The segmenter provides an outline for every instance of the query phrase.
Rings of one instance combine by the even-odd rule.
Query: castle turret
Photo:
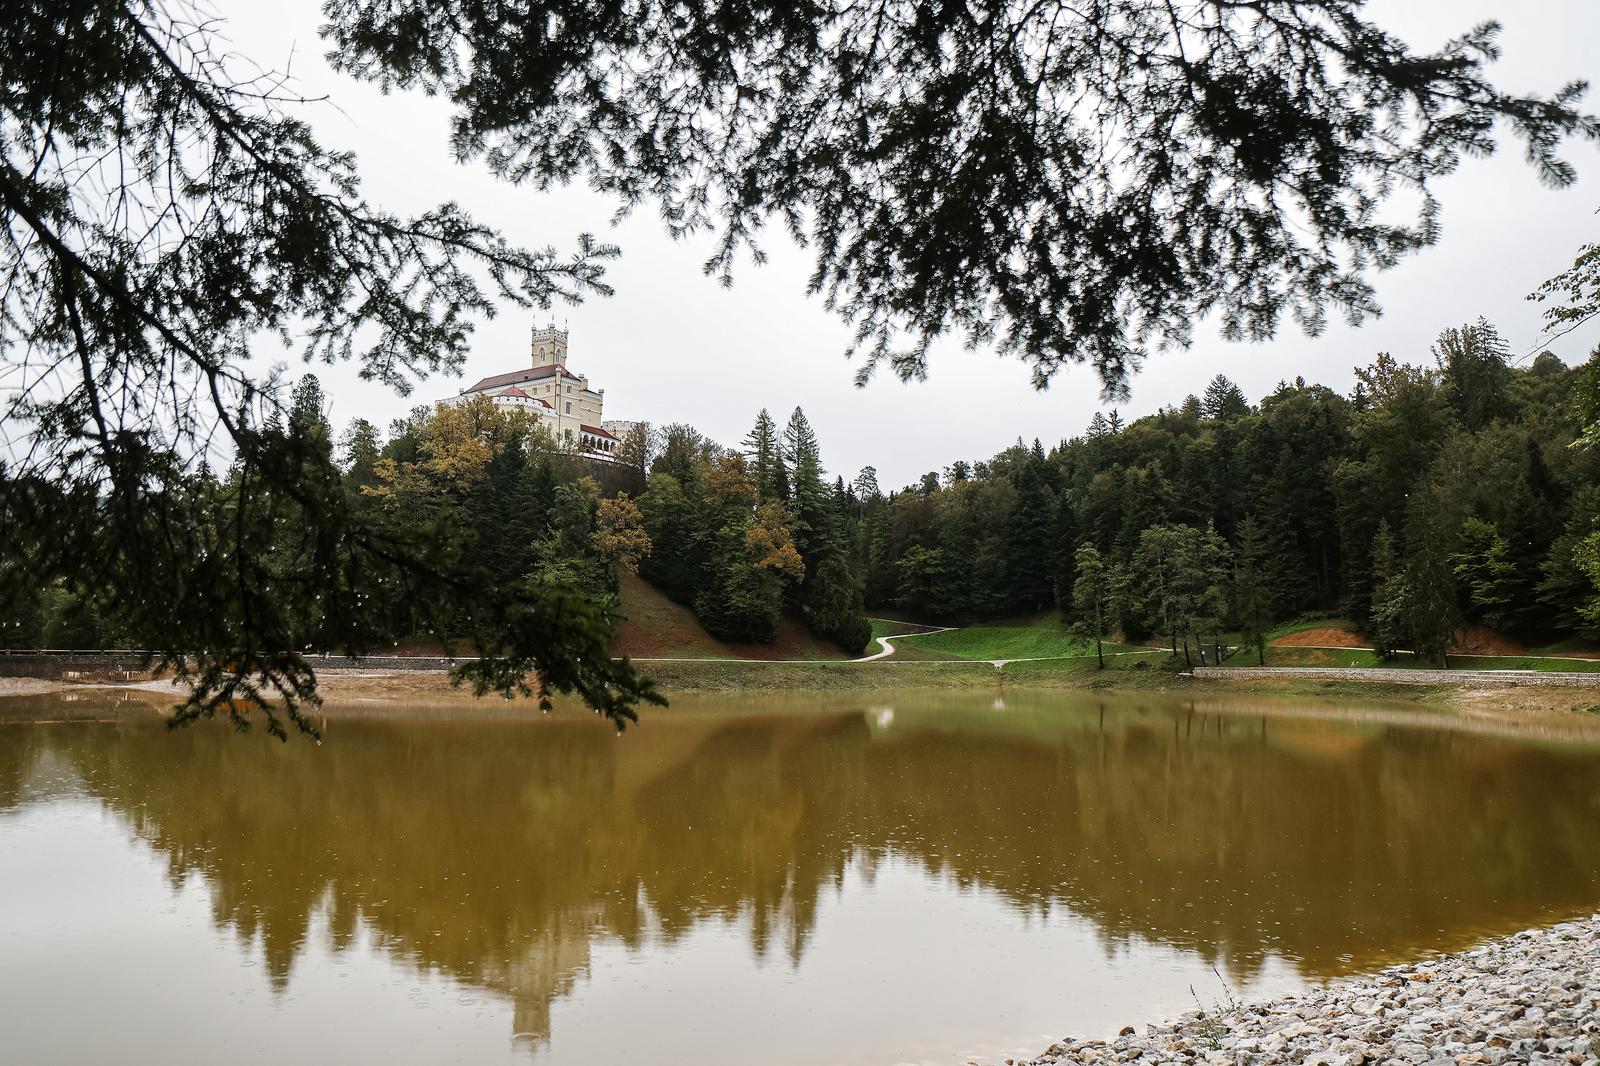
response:
[[[536,368],[553,364],[565,364],[567,356],[568,342],[568,331],[559,330],[552,326],[533,329],[531,340],[532,366]]]

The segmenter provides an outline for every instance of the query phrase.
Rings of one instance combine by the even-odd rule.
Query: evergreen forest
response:
[[[1443,662],[1458,633],[1475,625],[1529,644],[1593,638],[1600,627],[1600,453],[1590,447],[1600,355],[1572,370],[1550,352],[1518,361],[1493,326],[1482,320],[1444,331],[1421,366],[1379,354],[1345,394],[1295,378],[1254,402],[1222,375],[1179,404],[1127,422],[1113,409],[1052,446],[1019,440],[987,459],[953,462],[906,487],[884,490],[870,465],[851,478],[826,470],[820,442],[800,408],[781,421],[764,409],[738,446],[723,446],[685,424],[635,427],[611,464],[564,451],[532,416],[481,400],[418,409],[383,432],[360,418],[336,433],[316,378],[302,377],[289,404],[289,434],[334,457],[348,504],[373,525],[425,529],[467,571],[560,589],[617,622],[619,575],[635,572],[691,611],[709,633],[733,643],[770,642],[786,611],[849,654],[869,645],[869,613],[951,625],[1060,612],[1087,639],[1162,643],[1179,656],[1225,632],[1249,646],[1282,621],[1319,616],[1349,618],[1385,657],[1405,652]],[[103,648],[120,644],[116,617],[89,588],[55,584],[5,607],[6,645]],[[376,572],[366,594],[382,604],[373,646],[444,639],[473,627],[470,606],[440,616],[429,596],[390,573]],[[291,583],[306,537],[288,506],[272,542],[258,545]],[[239,470],[195,474],[190,492],[223,495],[238,490]],[[323,651],[317,613],[304,611],[303,645]]]

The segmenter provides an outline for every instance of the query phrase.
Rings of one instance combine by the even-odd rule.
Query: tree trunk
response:
[[[1103,655],[1101,638],[1097,635],[1096,646],[1098,667],[1096,668],[1103,670],[1105,667]]]

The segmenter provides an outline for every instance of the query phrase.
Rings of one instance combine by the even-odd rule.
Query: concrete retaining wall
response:
[[[60,679],[70,674],[103,675],[128,672],[139,673],[144,670],[145,652],[104,650],[100,651],[0,651],[0,676]],[[308,661],[319,672],[360,671],[446,671],[462,660],[433,656],[372,656],[358,661],[340,656],[313,656]]]
[[[1522,671],[1444,670],[1374,668],[1274,667],[1194,667],[1193,674],[1198,677],[1216,679],[1264,679],[1294,677],[1328,680],[1374,681],[1405,684],[1467,684],[1511,687],[1532,685],[1578,687],[1600,687],[1600,673],[1578,673]]]

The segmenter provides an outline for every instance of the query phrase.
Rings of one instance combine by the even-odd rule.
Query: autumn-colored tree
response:
[[[612,499],[601,500],[598,505],[592,542],[597,553],[619,572],[637,574],[640,560],[651,553],[652,543],[644,527],[642,513],[625,492]]]

